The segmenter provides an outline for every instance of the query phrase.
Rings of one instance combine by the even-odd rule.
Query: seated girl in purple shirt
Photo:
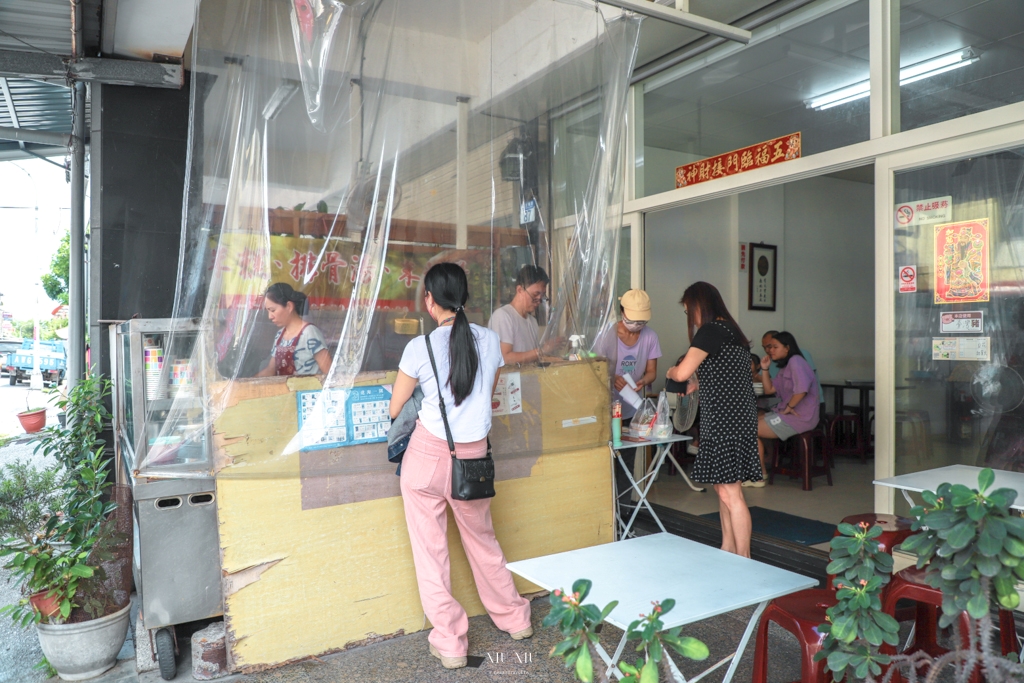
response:
[[[814,372],[802,355],[794,336],[787,332],[780,332],[773,336],[766,347],[767,354],[760,362],[762,380],[765,394],[776,394],[778,402],[771,411],[759,414],[758,427],[758,440],[759,454],[765,481],[767,477],[764,461],[764,439],[786,440],[798,434],[812,430],[817,426],[820,418],[819,407],[820,400],[818,386]],[[769,368],[773,360],[780,369],[774,380],[770,377]],[[755,486],[764,482],[751,482],[743,485]]]

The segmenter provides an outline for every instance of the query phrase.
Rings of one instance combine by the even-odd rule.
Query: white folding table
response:
[[[625,632],[612,656],[598,644],[596,648],[603,661],[621,678],[616,666],[626,645],[626,628],[640,613],[649,614],[654,600],[676,599],[676,606],[663,617],[664,630],[685,625],[753,605],[757,605],[735,651],[688,681],[693,683],[726,664],[730,664],[722,683],[730,683],[759,618],[770,600],[818,585],[816,580],[667,533],[660,533],[507,564],[512,572],[547,590],[561,589],[570,590],[576,580],[583,578],[593,581],[592,590],[584,602],[602,609],[614,599],[620,602],[604,621]],[[671,661],[670,666],[677,683],[688,682]]]
[[[978,477],[983,468],[964,465],[953,465],[873,481],[874,484],[898,489],[912,507],[918,504],[910,497],[909,492],[935,491],[942,483],[961,484],[973,489],[978,488]],[[995,479],[989,490],[1008,488],[1017,491],[1018,496],[1011,508],[1024,511],[1024,473],[994,469]]]
[[[675,443],[692,440],[692,436],[674,435],[661,439],[656,439],[637,441],[624,441],[617,449],[610,440],[609,449],[614,464],[616,460],[629,479],[631,488],[637,492],[639,498],[627,523],[623,521],[620,495],[624,493],[615,489],[615,479],[613,475],[613,487],[615,499],[616,529],[616,540],[629,537],[633,525],[642,505],[645,505],[663,533],[666,530],[647,499],[648,494],[662,465],[666,458],[670,459],[691,489],[702,494],[706,490],[695,485],[671,453],[671,446]],[[618,449],[656,446],[656,452],[644,475],[637,482]]]

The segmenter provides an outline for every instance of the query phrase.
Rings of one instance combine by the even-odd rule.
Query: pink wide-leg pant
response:
[[[422,607],[433,628],[428,637],[429,642],[444,656],[459,657],[468,654],[468,615],[451,593],[446,506],[451,506],[482,602],[497,627],[512,634],[530,626],[530,603],[519,595],[494,531],[490,511],[490,499],[459,501],[451,498],[451,460],[447,443],[433,436],[418,422],[401,464],[401,487]],[[455,445],[458,458],[477,458],[486,455],[486,439],[477,442]]]

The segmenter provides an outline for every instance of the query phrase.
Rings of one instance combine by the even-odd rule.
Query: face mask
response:
[[[646,325],[646,321],[629,321],[623,320],[623,323],[627,330],[631,332],[639,332]]]

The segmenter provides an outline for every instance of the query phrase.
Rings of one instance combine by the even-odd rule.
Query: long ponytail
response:
[[[455,317],[449,342],[449,375],[447,384],[454,396],[457,407],[472,393],[479,367],[479,356],[476,345],[476,341],[469,323],[464,307],[468,299],[468,281],[464,270],[455,263],[439,263],[432,267],[423,278],[424,289],[432,295],[435,303],[443,309],[454,311]]]

